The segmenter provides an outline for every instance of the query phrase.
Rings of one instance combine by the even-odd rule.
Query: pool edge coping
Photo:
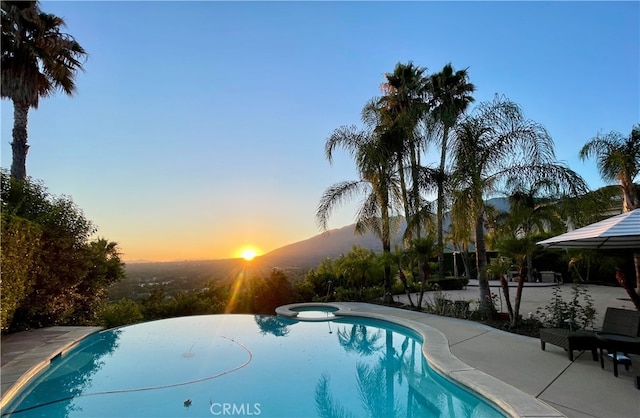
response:
[[[332,313],[337,317],[360,317],[381,320],[409,328],[419,334],[423,340],[422,351],[429,364],[440,374],[486,399],[504,413],[512,417],[549,417],[558,418],[566,416],[547,404],[511,385],[461,361],[451,352],[448,338],[443,332],[429,325],[415,320],[387,314],[361,311],[337,302],[330,303],[300,303],[280,306],[275,310],[278,315],[282,312],[290,314],[283,316],[295,319],[296,312],[289,309],[297,307],[331,307],[339,309]]]
[[[0,411],[4,410],[10,402],[12,402],[15,398],[22,390],[26,386],[44,369],[51,364],[52,361],[64,355],[75,347],[88,337],[104,330],[102,327],[87,327],[87,332],[74,337],[64,344],[55,348],[21,374],[21,376],[5,391],[0,396]],[[16,363],[22,360],[23,354],[1,367],[6,370],[7,367],[11,367],[12,363]],[[71,334],[74,332],[68,332]]]

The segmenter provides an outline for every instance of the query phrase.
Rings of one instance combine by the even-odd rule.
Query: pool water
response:
[[[409,330],[386,322],[359,318],[338,318],[330,321],[314,322],[270,316],[233,315],[210,315],[168,319],[108,330],[88,337],[77,347],[55,361],[20,393],[3,412],[2,416],[23,417],[193,417],[232,416],[289,417],[360,417],[401,416],[498,417],[503,415],[487,403],[432,371],[422,356],[420,337]]]

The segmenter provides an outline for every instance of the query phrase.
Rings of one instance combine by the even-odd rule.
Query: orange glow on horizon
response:
[[[260,251],[255,248],[256,247],[250,246],[245,246],[237,252],[237,255],[241,258],[245,259],[246,261],[250,261],[260,254]]]
[[[214,248],[205,244],[201,247],[191,246],[186,245],[178,248],[155,248],[148,246],[142,251],[135,251],[129,248],[122,248],[121,255],[121,260],[126,263],[155,262],[176,262],[187,261],[210,260],[233,258],[241,258],[250,261],[254,258],[265,254],[260,248],[254,245],[245,245],[241,244],[231,247],[236,249]]]

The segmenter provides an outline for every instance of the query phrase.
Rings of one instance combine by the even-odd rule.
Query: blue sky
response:
[[[492,99],[495,93],[503,94],[521,105],[527,117],[545,125],[555,141],[557,157],[582,175],[593,189],[603,185],[592,162],[580,162],[578,148],[599,132],[618,131],[627,135],[640,118],[640,2],[349,2],[45,2],[42,9],[65,18],[68,30],[90,54],[77,82],[78,92],[72,99],[61,95],[42,100],[38,109],[30,111],[27,173],[43,181],[52,193],[69,195],[98,227],[98,235],[119,242],[125,260],[163,260],[237,257],[239,249],[249,245],[265,252],[319,233],[313,215],[322,192],[334,182],[358,178],[351,161],[340,154],[331,167],[323,156],[324,142],[333,130],[343,125],[357,124],[365,101],[380,94],[379,85],[398,62],[412,61],[434,73],[449,61],[457,69],[468,67],[477,102]],[[12,104],[2,99],[1,165],[7,169],[11,163]],[[357,201],[337,211],[329,224],[333,228],[353,223]],[[428,154],[427,162],[438,161],[436,149]]]

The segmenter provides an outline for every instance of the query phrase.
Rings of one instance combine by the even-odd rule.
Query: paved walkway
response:
[[[457,372],[461,378],[473,372],[471,368],[489,376],[488,385],[497,383],[496,379],[544,403],[567,417],[637,418],[640,414],[640,391],[634,387],[634,375],[621,367],[618,379],[613,375],[611,362],[605,362],[605,370],[601,369],[599,363],[592,360],[589,352],[578,354],[574,362],[570,362],[564,349],[547,344],[546,352],[541,350],[539,340],[505,332],[473,322],[376,305],[360,303],[346,303],[355,313],[366,313],[417,323],[426,328],[438,330],[446,339],[442,349],[451,353],[461,361],[451,362],[458,367],[464,363],[469,366]],[[54,357],[72,347],[83,338],[101,329],[96,327],[54,327],[3,336],[1,342],[1,371],[2,391],[1,408],[14,391],[41,369]],[[590,286],[589,291],[601,317],[608,306],[633,309],[623,289],[614,287]],[[524,289],[522,312],[528,312],[540,305],[545,306],[551,298],[552,286],[529,286]],[[477,300],[478,288],[470,287],[462,293],[447,293],[448,299]],[[568,297],[570,293],[570,285],[563,285],[563,296]],[[634,357],[635,364],[640,364],[640,357]],[[550,413],[542,416],[552,417],[560,414]],[[534,416],[526,413],[526,407],[521,416]],[[472,380],[477,383],[477,375]]]
[[[618,286],[584,285],[592,299],[597,313],[594,326],[597,330],[601,327],[607,307],[614,307],[624,309],[635,310],[635,307],[624,289]],[[520,314],[526,317],[530,312],[534,314],[538,308],[543,308],[550,303],[555,285],[551,283],[525,283],[523,288]],[[465,290],[459,290],[441,291],[447,298],[454,301],[462,300],[471,302],[471,309],[474,309],[479,297],[478,280],[471,280]],[[503,296],[499,281],[490,281],[490,291],[496,294],[498,311],[507,312],[506,303]],[[566,284],[560,285],[560,291],[564,300],[569,301],[572,294],[572,284]],[[512,304],[515,303],[516,282],[509,282],[509,291]],[[394,295],[394,300],[408,305],[407,295]],[[433,303],[434,292],[426,292],[424,303]],[[417,294],[412,294],[412,301],[417,304]],[[584,305],[581,297],[579,302]]]

